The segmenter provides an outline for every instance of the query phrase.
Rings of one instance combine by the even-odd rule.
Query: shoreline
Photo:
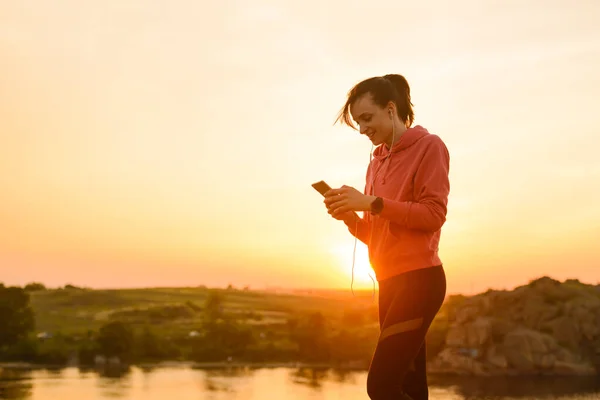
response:
[[[182,369],[214,369],[237,368],[264,369],[280,368],[297,369],[319,369],[354,372],[368,372],[368,366],[353,364],[339,365],[323,363],[283,362],[263,362],[259,363],[226,361],[214,362],[172,361],[151,362],[128,364],[98,364],[94,365],[76,364],[40,364],[24,362],[0,362],[0,371],[5,370],[61,370],[71,368],[76,368],[85,370],[126,369],[133,367],[141,369],[161,369],[165,368]],[[446,370],[439,370],[433,369],[426,374],[433,377],[453,377],[462,378],[466,377],[479,378],[507,378],[532,377],[583,378],[597,376],[597,374],[560,373],[547,371],[532,373],[524,373],[513,370],[498,371],[486,374],[471,374],[463,372],[453,372]]]
[[[87,369],[118,368],[137,367],[142,369],[147,368],[192,368],[192,369],[233,367],[238,368],[308,368],[329,369],[352,370],[366,370],[366,368],[360,366],[346,365],[339,365],[319,363],[285,362],[262,362],[258,363],[248,362],[230,362],[226,361],[212,362],[176,361],[159,361],[157,362],[147,362],[127,364],[44,364],[25,362],[0,362],[0,369],[55,369],[78,368]]]

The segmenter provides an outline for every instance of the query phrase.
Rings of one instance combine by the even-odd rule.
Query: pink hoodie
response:
[[[369,257],[378,281],[412,270],[442,265],[438,252],[441,229],[446,219],[449,190],[449,153],[444,143],[438,136],[431,134],[420,125],[407,129],[393,147],[390,154],[386,145],[382,145],[375,149],[373,158],[368,168],[365,194],[382,197],[384,205],[382,212],[374,216],[367,212],[359,222],[357,231],[354,223],[348,225],[350,232],[363,242],[369,246]]]

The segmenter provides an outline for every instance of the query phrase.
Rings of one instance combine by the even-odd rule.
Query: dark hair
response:
[[[366,93],[370,93],[375,104],[384,107],[391,101],[396,104],[397,114],[401,120],[410,127],[414,120],[414,112],[412,108],[409,85],[404,76],[397,74],[390,74],[379,77],[374,77],[364,80],[353,87],[348,93],[346,103],[340,112],[336,121],[340,121],[353,128],[355,128],[354,124],[350,115],[350,107],[353,102]]]

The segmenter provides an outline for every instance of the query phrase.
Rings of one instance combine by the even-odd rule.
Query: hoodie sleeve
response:
[[[435,137],[427,147],[414,178],[415,201],[395,201],[387,198],[383,199],[384,206],[380,216],[410,229],[414,229],[434,232],[441,229],[446,219],[448,198],[450,188],[449,181],[449,153],[443,141],[438,136],[432,136]]]
[[[355,219],[353,222],[345,221],[346,224],[350,233],[357,238],[363,243],[368,244],[370,227],[369,222],[366,218],[366,214],[362,218],[355,213]]]
[[[365,211],[362,218],[354,211],[355,220],[351,221],[345,221],[346,226],[347,226],[350,233],[357,238],[362,242],[368,245],[369,240],[370,236],[370,219],[369,215]],[[366,182],[370,182],[370,175],[372,171],[372,165],[373,164],[369,163],[366,173]],[[367,183],[364,188],[363,193],[366,194],[369,189]]]

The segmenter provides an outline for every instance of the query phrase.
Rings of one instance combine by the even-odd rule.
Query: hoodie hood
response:
[[[425,136],[430,134],[427,129],[417,124],[416,126],[409,128],[404,132],[400,138],[393,146],[391,150],[392,153],[396,153],[405,149],[411,146]],[[384,144],[379,146],[374,150],[373,155],[374,158],[380,160],[385,159],[389,154],[388,146]]]

